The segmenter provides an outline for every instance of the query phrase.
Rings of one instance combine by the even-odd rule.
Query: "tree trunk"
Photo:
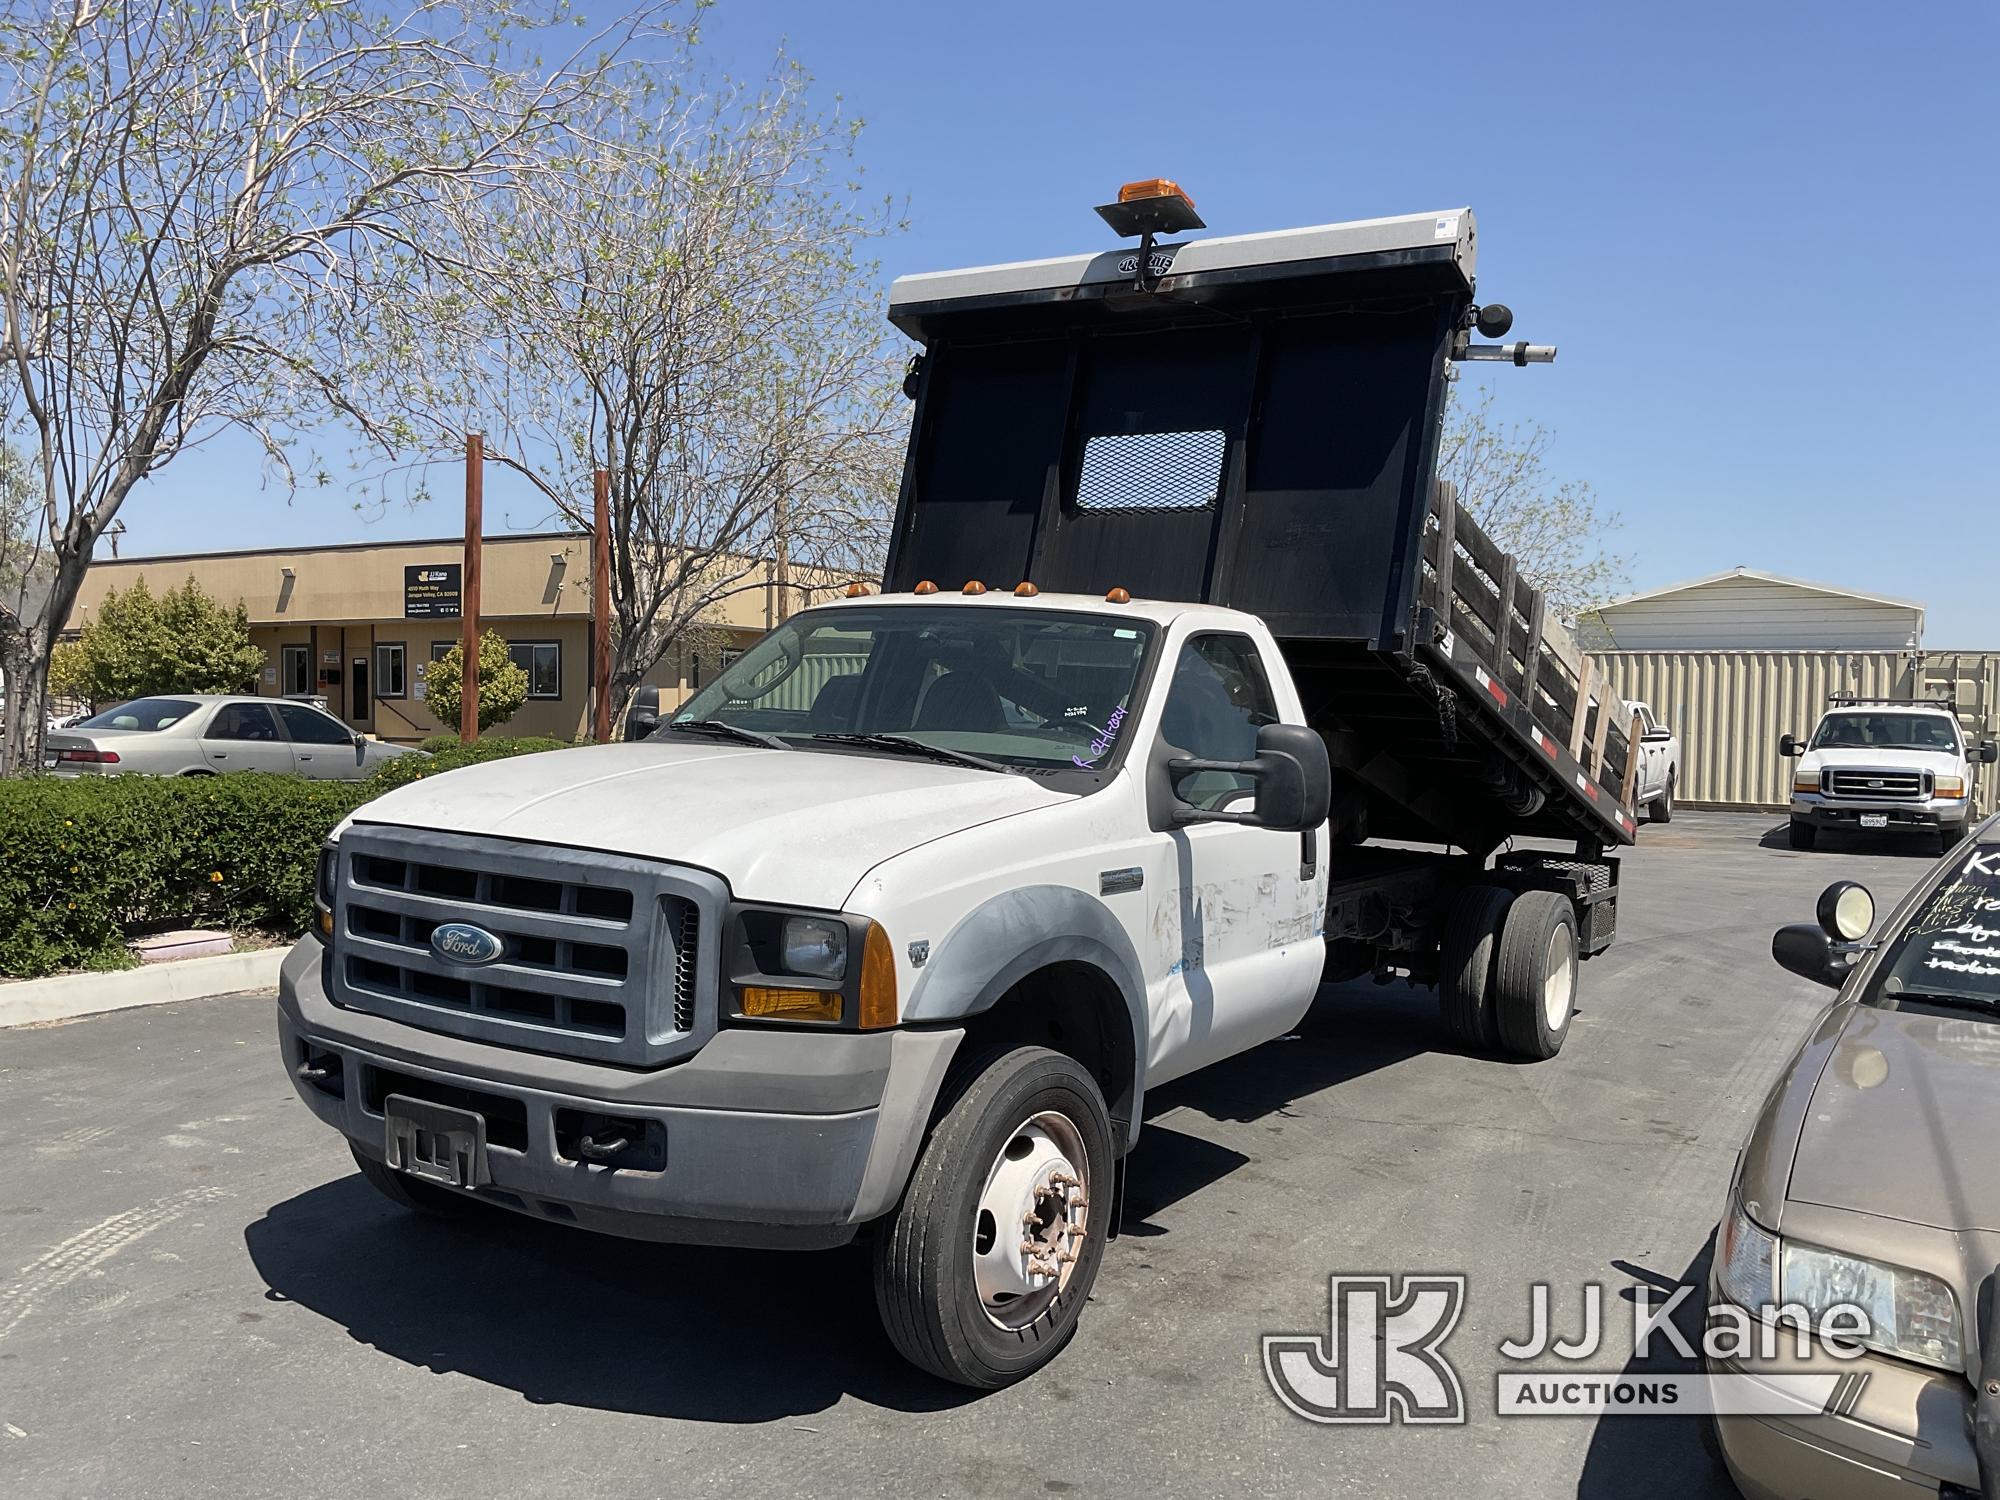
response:
[[[45,628],[37,624],[0,642],[0,670],[5,676],[5,733],[0,742],[0,776],[40,771],[46,719],[46,696],[49,662],[49,640]]]

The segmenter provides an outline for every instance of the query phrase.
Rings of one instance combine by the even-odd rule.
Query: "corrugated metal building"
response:
[[[1724,573],[1627,596],[1604,606],[1579,621],[1579,639],[1593,651],[1915,651],[1921,643],[1925,609],[1919,604],[1739,567]]]

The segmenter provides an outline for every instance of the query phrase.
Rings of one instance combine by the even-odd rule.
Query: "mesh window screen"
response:
[[[1091,436],[1085,445],[1075,502],[1080,511],[1115,511],[1197,509],[1214,505],[1219,497],[1227,437],[1219,430]]]

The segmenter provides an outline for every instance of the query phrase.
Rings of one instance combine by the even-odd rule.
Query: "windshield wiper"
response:
[[[1905,989],[1883,994],[1880,998],[1897,1002],[1911,1001],[1948,1008],[1976,1011],[1990,1016],[2000,1012],[2000,999],[1984,998],[1959,994],[1950,994]]]
[[[792,747],[776,735],[732,724],[716,719],[670,721],[660,727],[667,730],[702,733],[772,749],[787,750]]]
[[[1010,768],[998,762],[968,753],[926,743],[905,735],[882,733],[821,732],[811,735],[814,740],[884,749],[899,753],[915,754],[945,763],[996,772],[1007,772]]]

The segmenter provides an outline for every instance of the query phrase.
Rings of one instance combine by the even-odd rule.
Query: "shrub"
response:
[[[526,702],[529,684],[526,672],[511,658],[507,641],[490,629],[482,633],[479,646],[478,722],[481,733],[511,718]],[[456,723],[460,719],[463,649],[460,642],[428,664],[427,707],[442,724]]]
[[[238,773],[215,778],[35,777],[0,780],[0,977],[33,977],[68,969],[125,967],[128,931],[174,925],[262,929],[289,937],[309,925],[316,856],[326,837],[349,812],[386,790],[463,765],[564,747],[552,739],[489,740],[433,758],[397,757],[364,783],[316,781],[290,776]]]

